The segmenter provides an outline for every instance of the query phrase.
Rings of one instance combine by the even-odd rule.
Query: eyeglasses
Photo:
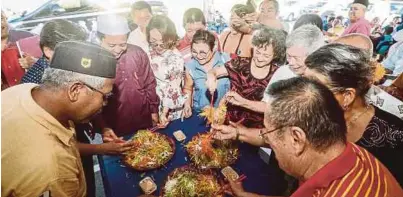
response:
[[[286,126],[282,126],[268,131],[263,132],[263,130],[262,128],[259,132],[259,138],[260,136],[263,140],[264,139],[264,135],[266,135],[266,134],[274,132],[274,131],[283,129],[284,127],[288,127]]]
[[[150,42],[150,46],[153,48],[160,47],[161,48],[165,48],[166,45],[163,43]]]
[[[209,53],[210,52],[206,52],[202,51],[198,53],[195,51],[190,52],[192,53],[192,56],[196,58],[196,57],[200,56],[200,58],[206,58]]]
[[[81,83],[90,89],[91,90],[99,93],[102,94],[103,98],[103,101],[107,101],[112,95],[113,97],[113,93],[112,92],[106,93],[103,92],[93,87],[92,86],[85,83]]]

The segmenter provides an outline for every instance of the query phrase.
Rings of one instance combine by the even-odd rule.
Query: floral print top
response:
[[[181,54],[178,50],[174,49],[175,50],[168,50],[161,55],[151,52],[151,66],[155,76],[157,83],[156,91],[161,100],[160,105],[160,114],[161,116],[163,106],[170,109],[168,118],[171,120],[175,120],[181,117],[182,112],[187,96],[182,93],[182,86],[184,79],[184,60]]]

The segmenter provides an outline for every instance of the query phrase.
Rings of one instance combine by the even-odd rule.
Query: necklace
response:
[[[353,116],[354,117],[350,119],[352,120],[349,120],[347,124],[347,128],[351,128],[352,123],[354,123],[357,119],[363,115],[370,109],[370,105],[366,105],[365,110],[362,112]]]

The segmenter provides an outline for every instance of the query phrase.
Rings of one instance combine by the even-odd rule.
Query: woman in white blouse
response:
[[[169,121],[179,119],[181,116],[184,104],[187,98],[182,92],[182,87],[184,75],[184,60],[181,54],[176,48],[178,37],[174,23],[167,17],[162,15],[153,16],[147,27],[147,39],[150,45],[151,50],[150,54],[151,60],[151,66],[157,81],[157,86],[156,91],[161,100],[160,105],[160,120],[162,124],[167,124]]]

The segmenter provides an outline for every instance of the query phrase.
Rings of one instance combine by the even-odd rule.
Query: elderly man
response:
[[[75,131],[73,122],[78,123],[83,123],[87,122],[102,109],[111,93],[116,71],[116,61],[112,54],[98,46],[89,43],[70,41],[57,44],[50,66],[45,71],[42,85],[32,84],[23,84],[12,87],[2,92],[2,172],[2,196],[73,196],[86,196],[86,185],[79,154],[76,144]],[[133,146],[128,143],[121,146]]]
[[[342,35],[345,35],[353,33],[360,33],[370,37],[371,34],[371,25],[369,21],[365,19],[365,16],[366,10],[368,6],[368,0],[354,0],[353,4],[351,6],[349,13],[350,25],[347,27]]]
[[[101,46],[111,52],[118,61],[116,78],[113,92],[115,96],[110,99],[108,104],[103,111],[102,118],[98,119],[97,124],[102,129],[104,137],[104,141],[110,141],[121,140],[116,136],[121,136],[131,134],[140,129],[149,128],[159,123],[158,113],[159,99],[156,93],[156,81],[152,70],[150,66],[149,59],[146,53],[138,46],[127,44],[127,37],[129,33],[129,29],[127,21],[124,17],[117,15],[103,15],[98,17],[98,34]]]
[[[148,55],[149,53],[149,44],[147,40],[146,33],[146,28],[151,19],[152,15],[152,11],[151,7],[147,2],[143,1],[138,1],[134,3],[133,4],[131,8],[131,16],[132,20],[137,26],[129,35],[127,42],[130,44],[138,46],[144,50]]]
[[[347,128],[342,109],[330,90],[325,86],[315,81],[299,77],[278,82],[272,85],[268,91],[269,99],[265,114],[265,128],[260,131],[261,140],[273,149],[279,162],[279,166],[288,174],[298,179],[300,186],[290,197],[335,196],[403,196],[403,190],[385,166],[363,148],[347,142],[346,135]],[[260,195],[244,192],[241,183],[230,181],[233,195],[240,197],[252,197]]]

